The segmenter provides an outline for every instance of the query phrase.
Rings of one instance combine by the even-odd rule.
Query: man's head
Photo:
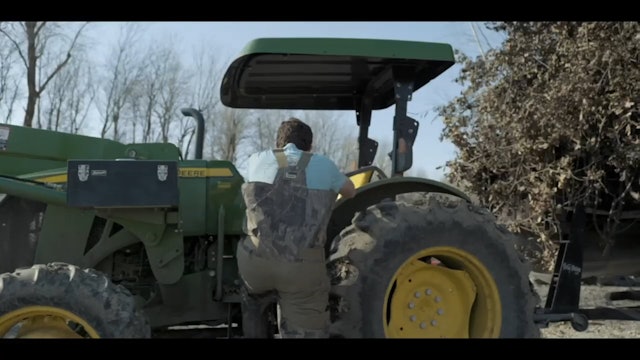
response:
[[[299,149],[303,151],[310,151],[313,139],[312,129],[307,124],[296,118],[292,117],[285,121],[282,122],[278,130],[276,144],[276,148],[283,148],[287,143],[292,143]]]

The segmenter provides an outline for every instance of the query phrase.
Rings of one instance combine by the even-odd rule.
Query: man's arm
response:
[[[356,193],[355,185],[345,174],[340,171],[335,163],[327,158],[324,158],[327,164],[330,176],[331,182],[331,188],[339,194],[344,198],[353,198]]]
[[[348,178],[346,178],[346,180],[340,190],[339,193],[343,198],[352,198],[356,195],[356,190],[354,185],[352,181]]]

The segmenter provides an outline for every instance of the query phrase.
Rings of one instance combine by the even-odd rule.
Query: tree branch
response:
[[[34,31],[34,35],[37,37],[40,31],[43,29],[47,22],[45,20],[38,25],[37,26]]]
[[[71,53],[67,51],[67,55],[63,61],[56,66],[56,67],[41,86],[36,91],[37,95],[39,96],[44,89],[45,89],[48,84],[58,72],[62,70],[62,69],[69,61],[71,57]]]
[[[75,35],[72,42],[69,47],[67,54],[64,60],[60,63],[55,68],[45,81],[36,92],[39,95],[45,89],[48,84],[57,73],[62,70],[62,69],[69,61],[71,57],[71,53],[76,44],[77,41],[82,31],[88,24],[86,21],[78,30]]]
[[[542,65],[548,70],[549,70],[549,66],[538,58],[539,57],[534,57],[535,61]]]
[[[25,66],[25,68],[29,68],[28,67],[27,61],[17,41],[4,30],[5,29],[0,28],[0,33],[4,34],[13,44],[15,47],[22,61]]]

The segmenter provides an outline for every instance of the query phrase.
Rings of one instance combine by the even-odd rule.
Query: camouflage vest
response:
[[[337,194],[331,190],[319,190],[307,188],[306,169],[312,154],[308,152],[303,152],[298,162],[294,164],[289,163],[282,149],[278,149],[273,151],[278,163],[278,171],[272,184],[260,182],[248,182],[242,185],[242,193],[247,207],[246,212],[246,229],[248,237],[245,241],[245,246],[253,253],[263,258],[280,259],[287,261],[299,261],[301,250],[312,248],[323,248],[326,241],[326,230]]]

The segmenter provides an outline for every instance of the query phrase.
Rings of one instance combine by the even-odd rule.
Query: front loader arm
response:
[[[66,192],[62,190],[59,186],[22,179],[9,176],[0,176],[0,194],[4,194],[27,199],[48,204],[64,206],[66,203]]]

